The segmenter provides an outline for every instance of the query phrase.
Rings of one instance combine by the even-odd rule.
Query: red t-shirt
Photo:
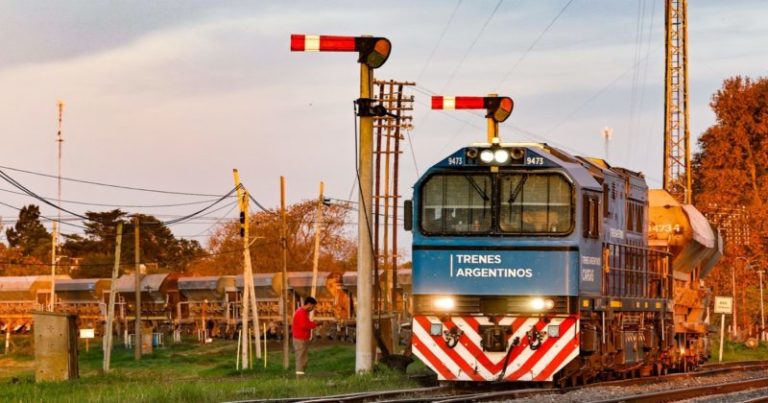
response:
[[[309,340],[311,335],[311,329],[314,329],[317,325],[316,323],[310,320],[308,311],[301,307],[296,310],[293,318],[292,329],[292,334],[294,339],[305,340]]]

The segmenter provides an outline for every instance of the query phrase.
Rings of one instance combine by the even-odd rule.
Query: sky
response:
[[[374,73],[376,78],[416,82],[414,119],[401,161],[402,198],[410,199],[412,183],[430,166],[462,146],[485,139],[485,121],[480,112],[428,110],[429,95],[483,95],[494,92],[515,99],[515,111],[499,130],[504,141],[545,142],[579,155],[606,157],[601,133],[606,126],[614,131],[607,155],[610,164],[644,172],[651,187],[660,187],[663,155],[664,1],[565,0],[383,1],[13,1],[2,2],[0,26],[0,170],[25,187],[55,204],[57,196],[57,100],[63,100],[61,177],[146,190],[131,190],[63,180],[61,194],[65,233],[82,233],[81,224],[69,214],[114,209],[152,214],[166,221],[198,211],[233,188],[232,168],[238,168],[243,182],[255,199],[268,208],[280,206],[280,175],[285,176],[288,204],[317,197],[319,181],[324,181],[327,197],[356,201],[353,100],[359,97],[359,66],[353,53],[298,53],[289,51],[291,33],[388,37],[393,45],[389,61]],[[689,33],[690,133],[694,139],[715,122],[708,103],[727,77],[738,76],[765,77],[768,64],[768,2],[749,0],[734,3],[711,0],[692,0],[688,6]],[[234,200],[229,199],[207,211],[208,215],[170,227],[176,235],[206,243],[207,235],[220,222],[237,216]],[[30,203],[42,204],[0,180],[0,215],[6,228],[15,223],[18,208]],[[42,205],[43,216],[54,218],[58,213],[52,206]],[[409,244],[409,235],[401,232],[401,244]],[[356,225],[350,222],[349,235],[356,234]]]

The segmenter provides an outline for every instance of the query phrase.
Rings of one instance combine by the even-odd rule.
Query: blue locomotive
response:
[[[445,381],[585,381],[607,374],[647,374],[697,366],[706,356],[706,332],[701,299],[678,304],[674,297],[684,290],[703,296],[699,280],[718,258],[715,235],[708,225],[695,227],[689,223],[703,218],[698,212],[662,197],[666,204],[658,209],[684,209],[684,215],[655,214],[649,203],[649,191],[642,173],[610,166],[603,160],[575,156],[545,144],[501,143],[495,133],[505,98],[487,97],[469,103],[460,97],[434,100],[433,106],[461,109],[461,104],[488,109],[489,141],[461,148],[432,166],[415,184],[412,202],[406,202],[406,222],[413,232],[413,353]],[[679,321],[690,321],[692,326],[676,326]]]

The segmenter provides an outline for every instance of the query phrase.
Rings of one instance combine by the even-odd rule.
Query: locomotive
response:
[[[413,200],[406,202],[406,228],[413,231],[412,259],[413,317],[412,352],[443,381],[511,381],[578,383],[609,377],[660,374],[670,370],[690,370],[708,358],[707,293],[701,280],[721,255],[722,245],[716,232],[693,206],[680,204],[664,190],[650,191],[642,173],[611,166],[604,160],[576,156],[546,144],[500,142],[496,126],[512,112],[509,98],[491,96],[463,102],[465,109],[485,108],[488,112],[488,141],[459,149],[429,168],[414,186]],[[433,108],[462,109],[461,97],[433,100]]]

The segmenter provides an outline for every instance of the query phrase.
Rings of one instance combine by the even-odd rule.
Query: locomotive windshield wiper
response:
[[[523,187],[529,176],[528,174],[524,174],[518,183],[515,188],[510,194],[510,196],[508,200],[508,204],[512,205],[522,191]]]
[[[489,196],[488,198],[487,194],[472,177],[472,176],[468,175],[464,175],[464,176],[470,183],[475,190],[481,197],[485,202],[489,202]]]

